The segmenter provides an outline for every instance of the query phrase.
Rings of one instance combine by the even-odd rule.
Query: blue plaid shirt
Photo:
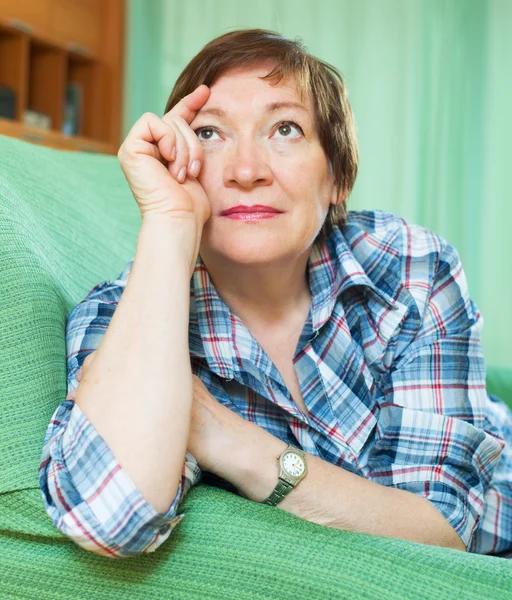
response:
[[[470,297],[460,259],[454,247],[432,232],[383,211],[351,211],[344,228],[335,227],[328,240],[318,240],[311,249],[307,270],[312,302],[294,357],[295,368],[309,416],[296,407],[277,368],[242,321],[221,301],[199,254],[190,285],[189,349],[192,369],[218,401],[277,437],[331,463],[380,484],[406,490],[430,501],[455,529],[469,552],[496,554],[512,559],[512,412],[501,400],[486,393],[485,367],[480,340],[483,319]],[[39,471],[41,491],[46,510],[56,527],[83,548],[115,559],[157,550],[184,516],[178,508],[188,490],[205,476],[192,455],[187,451],[177,494],[167,513],[157,513],[141,494],[99,433],[72,399],[58,405],[46,433]],[[68,392],[77,388],[76,376],[86,356],[99,347],[127,282],[133,262],[129,261],[117,280],[100,282],[69,314],[66,328]]]

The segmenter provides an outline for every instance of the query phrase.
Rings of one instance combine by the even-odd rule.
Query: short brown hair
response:
[[[355,182],[358,168],[358,147],[355,124],[343,77],[335,67],[309,54],[301,39],[290,40],[272,31],[260,29],[241,29],[224,34],[210,41],[186,66],[177,79],[166,105],[164,114],[171,110],[181,99],[203,84],[210,87],[217,78],[231,68],[247,66],[272,59],[277,64],[261,79],[270,79],[273,84],[280,82],[282,78],[291,75],[296,79],[300,96],[303,102],[305,96],[311,98],[314,109],[314,125],[321,144],[332,168],[338,193],[344,190],[344,199],[337,205],[330,205],[328,214],[317,238],[322,234],[329,235],[333,225],[343,226],[347,217],[346,200]]]

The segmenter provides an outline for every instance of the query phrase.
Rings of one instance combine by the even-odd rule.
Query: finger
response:
[[[195,89],[194,91],[183,98],[164,116],[169,115],[173,117],[178,116],[184,119],[187,123],[191,123],[200,109],[207,101],[210,95],[210,88],[204,84],[202,84]]]
[[[83,373],[83,369],[81,368],[78,372],[76,378],[76,380],[80,382],[82,378]]]
[[[173,162],[170,168],[170,173],[178,182],[182,183],[185,181],[187,168],[189,163],[189,146],[179,126],[173,122],[172,126],[175,134],[176,146],[175,160]]]
[[[187,167],[188,174],[197,177],[203,162],[204,155],[202,146],[196,134],[185,120],[180,117],[175,117],[175,123],[179,128],[185,139],[188,145],[189,151],[189,161]]]
[[[175,138],[176,134],[175,129],[169,124],[155,114],[147,112],[142,115],[133,126],[118,152],[118,158],[125,160],[127,157],[132,158],[138,154],[148,154],[157,157],[154,149],[158,149],[162,156],[168,161],[172,161],[172,151],[176,144]]]
[[[76,389],[68,393],[67,397],[66,395],[66,400],[75,400]]]

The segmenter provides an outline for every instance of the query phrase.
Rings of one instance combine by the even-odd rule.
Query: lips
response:
[[[221,215],[226,215],[238,213],[278,213],[282,212],[272,207],[261,205],[255,205],[251,206],[243,205],[239,205],[221,212]]]

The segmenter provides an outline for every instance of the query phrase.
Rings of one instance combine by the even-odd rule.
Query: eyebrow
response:
[[[282,101],[278,102],[274,102],[270,103],[265,106],[265,112],[268,114],[284,108],[294,108],[299,109],[309,114],[309,111],[301,104],[297,102],[289,101]],[[200,109],[197,114],[198,115],[202,114],[203,115],[209,114],[217,116],[221,118],[227,117],[227,113],[223,109],[216,107],[212,107],[205,109]]]

